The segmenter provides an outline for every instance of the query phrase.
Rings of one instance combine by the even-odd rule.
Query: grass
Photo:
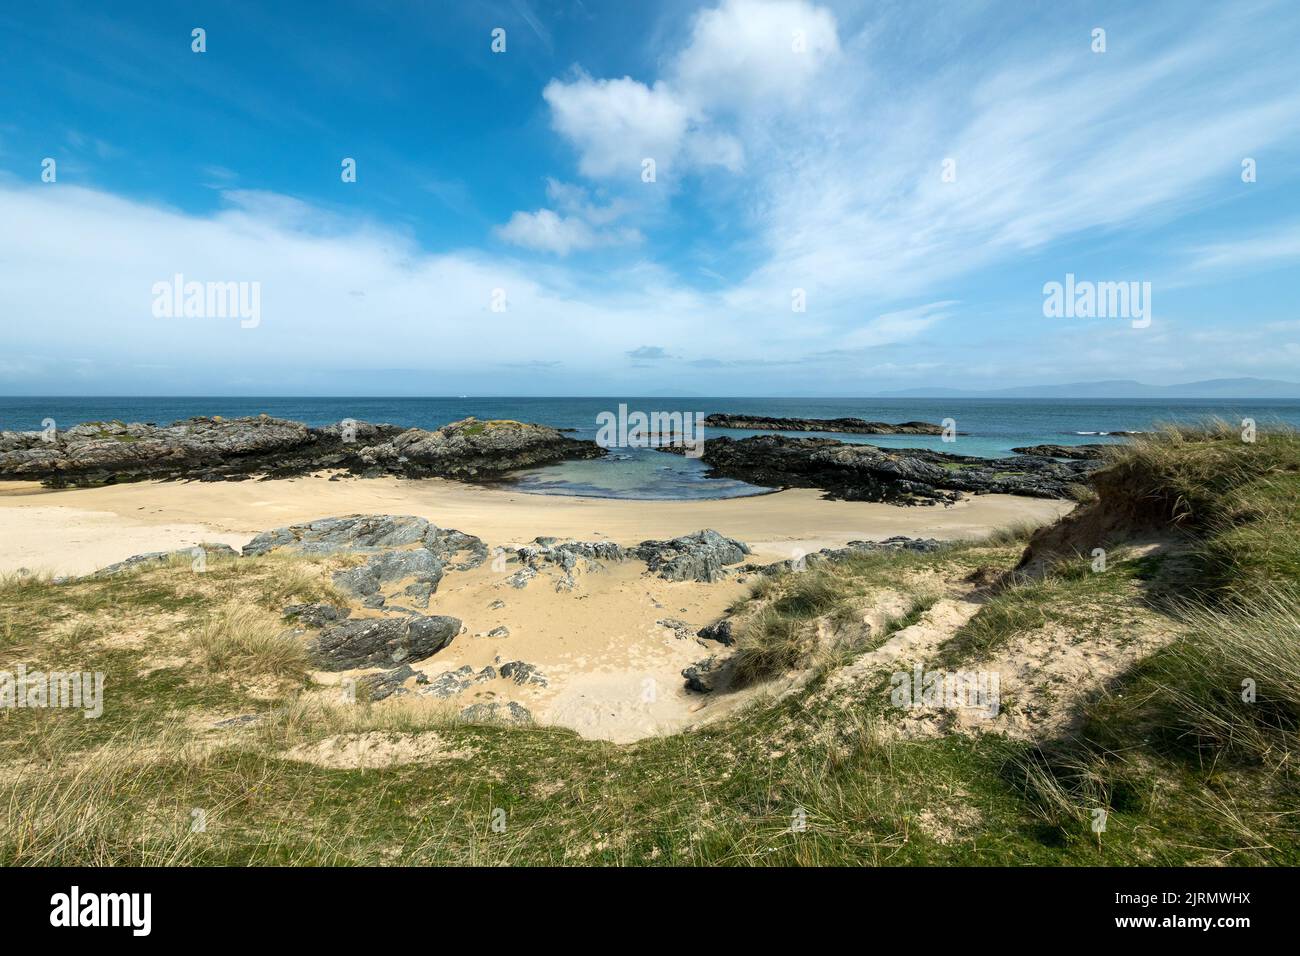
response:
[[[203,575],[179,565],[144,568],[116,578],[55,586],[43,575],[0,577],[0,671],[26,665],[100,670],[106,674],[104,717],[40,710],[0,710],[0,865],[582,864],[587,865],[1079,865],[1296,864],[1300,860],[1295,769],[1300,710],[1300,629],[1296,583],[1295,442],[1262,434],[1254,448],[1214,431],[1141,441],[1101,479],[1097,507],[1119,493],[1184,530],[1191,580],[1177,606],[1148,600],[1179,562],[1112,549],[1105,574],[1078,559],[993,595],[942,651],[954,666],[997,651],[1017,636],[1049,624],[1079,640],[1124,620],[1158,618],[1178,635],[1085,701],[1068,737],[1032,742],[992,734],[900,739],[882,707],[810,684],[775,704],[760,699],[731,720],[622,747],[554,729],[469,726],[424,700],[342,704],[328,689],[304,684],[298,647],[283,640],[282,604],[331,598],[330,561],[304,558],[213,561]],[[1024,526],[932,554],[865,554],[797,573],[758,577],[738,607],[738,658],[751,680],[800,667],[830,671],[920,620],[951,583],[980,568],[1011,569],[1031,534]],[[287,758],[289,750],[342,734],[437,735],[456,757],[368,770],[329,768]],[[870,635],[861,622],[885,594],[903,606]],[[217,719],[248,712],[263,719],[239,730],[213,730]],[[1254,701],[1241,699],[1245,679],[1253,681]]]
[[[256,607],[231,605],[220,609],[200,630],[195,638],[196,660],[211,673],[226,672],[246,676],[266,676],[305,681],[308,671],[306,648],[302,640],[272,616]]]

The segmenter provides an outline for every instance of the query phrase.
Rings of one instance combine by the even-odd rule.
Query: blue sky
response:
[[[825,2],[810,0],[714,0],[706,3],[550,2],[121,3],[8,5],[0,11],[0,392],[11,394],[652,394],[855,395],[928,385],[975,388],[1119,378],[1165,384],[1217,377],[1300,378],[1300,56],[1300,9],[1293,3],[1186,4]],[[1087,280],[1151,282],[1151,323],[1043,316],[1043,286],[1070,273]],[[259,283],[260,320],[155,316],[153,286],[179,273],[190,281]],[[357,182],[341,181],[343,158],[356,159]],[[206,30],[206,53],[191,50],[193,28]],[[1243,159],[1255,160],[1257,181],[1242,182]],[[56,181],[41,181],[44,159],[56,160]],[[490,49],[495,28],[505,29],[505,53]],[[643,182],[643,159],[655,159],[655,182]],[[1093,29],[1105,29],[1106,51],[1094,52]]]

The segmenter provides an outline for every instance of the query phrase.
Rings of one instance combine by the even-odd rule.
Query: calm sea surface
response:
[[[469,416],[512,419],[574,429],[574,438],[596,438],[598,414],[626,404],[630,411],[728,413],[808,418],[856,417],[889,422],[955,420],[962,435],[956,443],[944,444],[938,437],[827,435],[847,441],[859,441],[886,447],[920,447],[986,457],[1006,456],[1012,447],[1041,443],[1074,444],[1112,440],[1098,433],[1147,430],[1159,422],[1194,422],[1217,416],[1235,422],[1250,416],[1260,425],[1285,424],[1300,427],[1300,400],[1072,400],[867,398],[863,399],[735,398],[402,398],[0,397],[0,430],[38,430],[45,418],[53,418],[60,429],[85,421],[114,420],[165,423],[189,417],[219,415],[230,417],[264,414],[320,426],[346,418],[428,429]],[[616,449],[607,459],[565,463],[517,473],[512,481],[519,490],[534,493],[648,499],[734,497],[768,490],[728,479],[707,479],[699,461],[642,449]],[[742,437],[754,433],[738,430],[707,430],[706,436]]]

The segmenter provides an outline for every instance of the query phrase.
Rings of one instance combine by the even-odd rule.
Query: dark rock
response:
[[[263,715],[255,714],[244,714],[217,721],[212,726],[218,728],[229,728],[245,726],[261,723],[265,719]]]
[[[705,419],[705,426],[716,428],[727,428],[760,431],[809,431],[860,434],[913,435],[943,435],[943,426],[917,421],[892,424],[849,417],[826,419],[812,419],[720,414],[710,414]]]
[[[409,429],[385,442],[362,449],[357,455],[362,463],[409,477],[489,477],[519,468],[534,467],[566,459],[601,457],[606,452],[593,442],[568,438],[549,426],[504,420],[482,421],[471,417],[431,431],[415,428]]]
[[[334,585],[355,596],[372,595],[379,591],[381,585],[414,577],[416,583],[428,584],[432,593],[443,576],[443,562],[429,551],[422,548],[415,549],[387,551],[374,556],[361,566],[336,573],[333,577]]]
[[[524,567],[507,577],[505,583],[513,588],[520,589],[524,588],[530,580],[537,576],[537,572],[530,567]]]
[[[544,687],[548,686],[548,682],[536,666],[522,661],[512,661],[501,665],[499,672],[500,676],[511,680],[518,685],[535,684]]]
[[[1041,444],[1039,445],[1013,448],[1012,451],[1018,454],[1045,457],[1060,458],[1076,460],[1101,460],[1106,454],[1108,449],[1115,449],[1115,445],[1091,444],[1068,446],[1053,444]]]
[[[531,723],[533,719],[530,711],[521,705],[512,701],[503,703],[499,702],[488,702],[475,704],[463,709],[459,715],[462,720],[473,723],[520,725]]]
[[[432,582],[422,581],[416,581],[405,588],[402,593],[411,599],[411,603],[420,608],[427,608],[434,589]]]
[[[364,667],[381,667],[422,660],[446,646],[460,632],[461,622],[453,617],[416,615],[406,618],[368,618],[347,620],[324,629],[311,643],[312,659],[323,669],[336,671]]]
[[[371,701],[384,700],[391,696],[408,693],[403,684],[408,680],[414,678],[417,683],[427,683],[428,679],[424,674],[414,671],[409,664],[404,664],[399,667],[374,675],[369,675],[358,681],[359,689],[363,688]]]
[[[345,619],[351,615],[351,609],[337,606],[322,602],[306,604],[298,604],[286,606],[282,613],[287,618],[295,619],[306,626],[314,628],[320,628],[332,623]]]
[[[708,640],[712,640],[725,645],[731,645],[735,643],[735,637],[733,631],[733,623],[731,618],[725,617],[703,628],[696,633],[698,637]]]
[[[630,552],[645,561],[650,571],[667,580],[713,582],[724,574],[724,566],[738,563],[751,552],[746,545],[710,529],[706,529],[695,533],[664,541],[645,540]]]
[[[90,485],[151,479],[241,480],[253,475],[273,478],[292,477],[324,470],[339,470],[369,478],[383,475],[469,477],[498,475],[511,470],[572,458],[599,457],[606,452],[593,442],[570,438],[545,425],[468,419],[431,431],[353,421],[317,428],[264,415],[239,418],[194,418],[160,426],[151,423],[89,422],[45,437],[42,432],[0,432],[0,479],[40,480],[49,486]]]
[[[494,628],[487,633],[487,637],[492,638],[502,638],[509,637],[510,633],[509,628],[503,625]]]
[[[445,699],[455,696],[470,686],[473,682],[473,668],[469,665],[464,665],[460,668],[437,675],[430,680],[427,687],[420,691],[421,695],[431,696],[440,699]]]
[[[711,477],[726,477],[774,488],[803,487],[822,489],[831,498],[910,504],[952,503],[960,499],[962,492],[1011,494],[1044,498],[1071,498],[1073,485],[1084,483],[1100,461],[1063,461],[1033,456],[993,459],[956,455],[923,449],[884,449],[864,443],[848,443],[826,438],[793,438],[777,435],[760,435],[739,440],[723,437],[706,440],[702,457]],[[660,448],[664,453],[680,453],[678,448]]]
[[[260,555],[279,548],[286,548],[305,554],[329,554],[389,550],[424,542],[429,533],[438,530],[426,519],[414,516],[374,515],[355,514],[346,516],[325,518],[306,523],[280,528],[257,535],[244,549],[245,555]]]
[[[673,631],[675,636],[679,639],[686,639],[692,636],[692,630],[690,625],[680,619],[670,618],[666,618],[655,621],[660,626],[665,627]]]
[[[797,559],[789,559],[765,565],[748,564],[743,567],[743,571],[768,575],[791,572],[795,572],[841,561],[856,555],[900,551],[913,551],[921,553],[933,553],[945,547],[945,543],[936,539],[915,539],[902,536],[895,536],[881,541],[851,541],[843,548],[825,548]]]
[[[688,689],[701,693],[708,693],[714,691],[720,684],[725,668],[725,662],[716,655],[711,655],[707,658],[696,662],[681,671]]]

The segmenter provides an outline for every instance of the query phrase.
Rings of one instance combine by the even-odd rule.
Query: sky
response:
[[[1282,3],[840,2],[809,0],[548,0],[69,3],[0,6],[0,393],[14,395],[857,395],[924,386],[991,388],[1120,378],[1162,385],[1225,377],[1300,378],[1300,4]],[[1067,279],[1147,288],[1149,319],[1046,315],[1045,285]],[[250,311],[223,316],[200,295],[194,314],[164,314],[188,283],[240,283]]]

